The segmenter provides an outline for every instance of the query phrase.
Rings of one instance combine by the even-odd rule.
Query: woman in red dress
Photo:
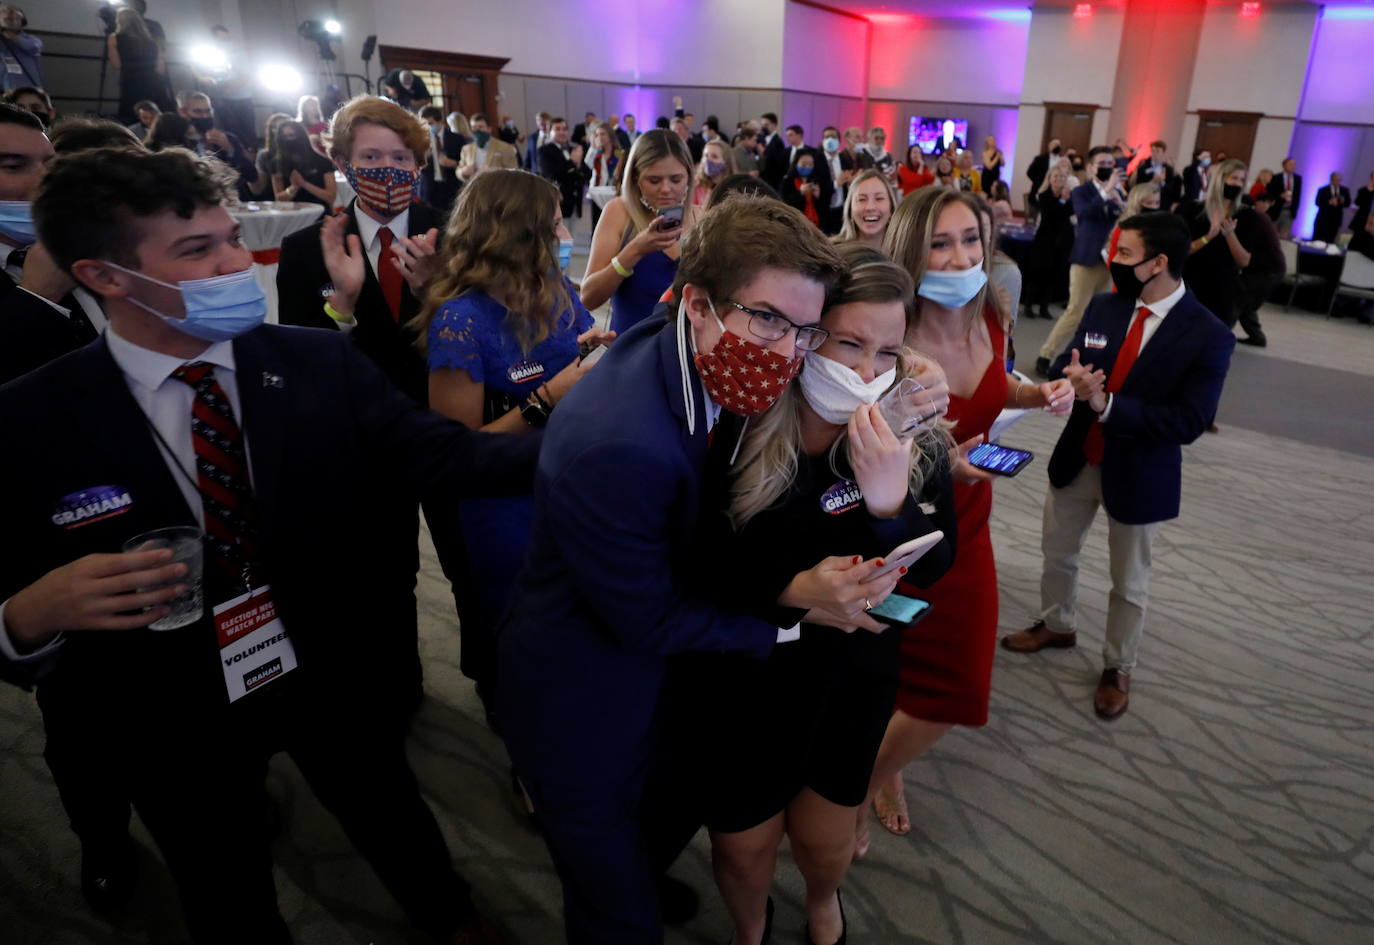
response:
[[[976,727],[986,724],[998,615],[998,588],[989,527],[993,475],[969,465],[966,452],[984,439],[1002,408],[1045,408],[1059,416],[1067,415],[1073,404],[1072,386],[1065,380],[1039,384],[1021,382],[1006,371],[1006,327],[1009,320],[988,288],[990,234],[980,221],[978,198],[969,193],[934,187],[919,190],[902,201],[889,227],[885,249],[891,258],[909,270],[917,284],[917,312],[907,337],[908,346],[943,366],[951,395],[947,419],[954,423],[952,434],[959,448],[952,457],[958,533],[955,565],[938,581],[926,589],[909,588],[905,593],[929,600],[934,606],[929,618],[904,633],[898,703],[875,766],[872,784],[875,811],[888,830],[902,835],[911,829],[902,790],[902,769],[956,725]],[[860,816],[859,853],[866,849],[866,817]]]

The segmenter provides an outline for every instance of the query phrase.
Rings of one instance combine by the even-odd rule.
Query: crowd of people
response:
[[[1204,154],[1177,174],[1162,141],[1135,155],[1122,143],[1070,155],[1054,140],[1029,168],[1039,225],[1023,270],[999,249],[998,226],[1013,215],[998,142],[892,156],[882,128],[822,128],[818,147],[768,112],[726,134],[680,107],[643,132],[632,115],[539,116],[526,136],[508,116],[444,114],[415,73],[401,69],[326,117],[312,95],[247,134],[226,127],[211,93],[196,88],[166,99],[153,46],[120,123],[0,103],[0,434],[26,462],[0,466],[7,545],[0,566],[0,677],[37,690],[53,779],[82,848],[82,893],[101,912],[126,905],[136,878],[129,815],[135,809],[167,862],[195,943],[290,942],[272,884],[266,759],[285,751],[417,928],[451,944],[503,941],[458,874],[403,751],[411,716],[424,698],[414,597],[422,509],[453,596],[461,657],[559,873],[569,943],[654,943],[694,906],[667,870],[703,825],[737,945],[768,941],[779,847],[786,838],[806,886],[806,941],[827,945],[847,940],[841,886],[869,845],[869,810],[894,834],[911,830],[901,772],[955,727],[987,724],[999,614],[991,513],[997,475],[971,457],[1004,409],[1043,410],[1066,421],[1048,467],[1040,614],[1000,646],[1020,654],[1075,646],[1079,556],[1100,505],[1106,509],[1112,583],[1094,711],[1106,721],[1126,713],[1146,616],[1154,535],[1180,508],[1182,448],[1212,424],[1240,324],[1262,345],[1257,312],[1284,268],[1277,241],[1299,203],[1302,179],[1288,160],[1263,188],[1247,188],[1245,164]],[[325,215],[282,243],[277,279],[281,325],[271,325],[229,204],[262,198],[320,203]],[[1029,381],[1012,371],[1015,316],[1046,317],[1067,282],[1069,300]],[[124,549],[129,538],[171,525],[203,531],[203,576],[168,550]],[[193,582],[205,606],[182,630],[152,630]],[[590,201],[594,216],[586,269],[573,274],[571,222]],[[1351,198],[1336,174],[1319,196],[1324,228]],[[138,28],[112,33],[111,61],[135,62]],[[338,213],[336,172],[357,195]],[[1367,234],[1372,180],[1356,199]]]

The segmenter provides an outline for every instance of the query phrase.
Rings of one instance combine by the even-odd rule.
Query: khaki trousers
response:
[[[1053,361],[1073,338],[1085,310],[1094,295],[1106,291],[1110,285],[1110,275],[1106,265],[1101,263],[1093,266],[1074,264],[1069,267],[1069,299],[1066,309],[1054,326],[1046,342],[1041,348],[1039,356]]]

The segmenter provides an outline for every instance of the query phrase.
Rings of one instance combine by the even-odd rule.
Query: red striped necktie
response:
[[[215,378],[213,365],[201,361],[180,366],[171,376],[191,387],[195,393],[192,409],[192,437],[197,469],[197,488],[202,497],[208,556],[228,578],[235,582],[250,583],[250,569],[257,557],[256,533],[253,524],[253,500],[242,431],[227,396]]]

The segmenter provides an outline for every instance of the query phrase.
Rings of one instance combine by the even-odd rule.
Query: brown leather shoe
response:
[[[1098,716],[1105,720],[1114,720],[1126,712],[1129,700],[1130,677],[1128,673],[1119,669],[1105,669],[1102,674],[1094,696],[1094,707]]]
[[[1076,632],[1060,633],[1050,630],[1043,621],[1037,621],[1033,626],[1006,636],[1001,641],[1001,647],[1019,653],[1034,653],[1045,648],[1070,648],[1076,646]]]

